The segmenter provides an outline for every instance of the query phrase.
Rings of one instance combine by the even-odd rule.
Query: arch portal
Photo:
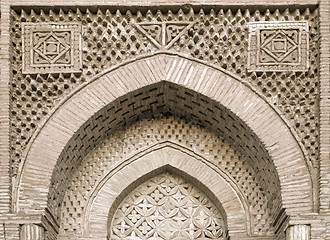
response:
[[[118,166],[105,177],[94,190],[86,209],[84,226],[85,230],[83,237],[94,237],[105,238],[105,233],[109,233],[110,226],[117,209],[128,194],[136,189],[140,184],[160,175],[166,172],[171,172],[191,183],[194,183],[215,205],[221,216],[224,231],[226,232],[228,227],[229,235],[234,236],[245,236],[250,231],[251,223],[248,203],[234,182],[223,173],[219,172],[216,167],[204,160],[198,159],[186,150],[170,143],[164,143],[146,151],[141,155],[133,157],[124,162]]]
[[[47,208],[56,217],[57,204],[52,205],[52,200],[57,193],[62,193],[62,197],[57,197],[57,201],[63,198],[68,181],[85,156],[117,127],[127,125],[146,115],[168,112],[185,115],[194,121],[204,124],[226,138],[231,139],[237,147],[244,151],[253,153],[259,160],[258,153],[265,152],[269,160],[275,167],[281,187],[282,204],[288,214],[298,208],[308,212],[312,212],[313,200],[313,186],[308,162],[304,159],[304,153],[287,123],[283,120],[274,107],[268,104],[266,100],[255,92],[252,87],[235,76],[223,70],[196,60],[192,60],[177,55],[160,53],[149,57],[143,57],[108,70],[100,74],[67,97],[49,116],[44,124],[34,136],[26,152],[15,188],[14,200],[18,211],[41,213]],[[262,172],[267,166],[268,160],[264,159],[258,171]],[[66,169],[53,170],[63,163]],[[63,182],[55,182],[51,179],[59,179]],[[60,176],[53,177],[56,171]],[[42,171],[42,175],[33,173]],[[227,119],[222,118],[227,115]]]
[[[224,220],[216,206],[197,188],[190,183],[180,177],[168,172],[164,172],[140,185],[123,200],[112,217],[108,235],[110,239],[124,239],[137,237],[140,238],[155,239],[159,238],[166,239],[184,238],[189,239],[205,238],[218,239],[226,239],[226,228]]]

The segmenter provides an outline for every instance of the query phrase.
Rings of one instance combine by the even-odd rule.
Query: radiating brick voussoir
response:
[[[166,81],[173,82],[184,87],[200,93],[223,106],[241,119],[258,137],[265,146],[273,160],[278,172],[282,188],[282,197],[286,207],[294,208],[294,203],[301,203],[301,198],[304,197],[304,205],[307,212],[312,204],[312,188],[307,164],[296,140],[293,136],[285,123],[271,106],[248,86],[244,84],[238,79],[223,71],[189,59],[177,56],[169,56],[165,54],[138,60],[113,69],[95,79],[78,90],[57,108],[36,137],[25,160],[25,165],[23,169],[19,189],[19,204],[25,204],[22,196],[31,195],[31,201],[36,200],[42,206],[46,205],[47,199],[46,194],[48,190],[52,172],[59,156],[70,139],[87,120],[110,103],[128,93],[157,82]],[[38,168],[45,169],[35,176],[34,181],[30,181],[25,175]],[[295,182],[297,187],[294,194],[288,194],[286,182]],[[39,188],[41,197],[30,193]],[[299,174],[292,174],[293,169],[299,169]],[[44,184],[40,186],[41,178]],[[152,67],[157,68],[153,71]]]
[[[164,147],[146,154],[142,157],[130,160],[129,163],[123,166],[120,171],[115,171],[104,181],[102,181],[101,187],[95,191],[93,201],[89,202],[85,216],[89,216],[84,224],[90,236],[96,237],[105,237],[99,234],[108,232],[107,231],[109,213],[113,214],[111,206],[117,201],[119,201],[118,196],[128,187],[144,176],[153,172],[159,175],[158,169],[170,166],[170,169],[178,170],[197,180],[195,183],[199,182],[215,195],[217,201],[221,204],[226,215],[229,231],[232,232],[245,234],[247,225],[251,223],[246,219],[250,219],[247,207],[244,207],[245,203],[238,197],[240,193],[234,189],[233,185],[231,185],[230,180],[222,178],[221,175],[201,161],[188,154],[170,146]],[[204,190],[202,187],[200,190]]]

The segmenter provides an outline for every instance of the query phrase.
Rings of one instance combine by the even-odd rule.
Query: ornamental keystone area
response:
[[[204,239],[235,240],[330,240],[330,133],[329,129],[330,109],[330,55],[329,2],[324,0],[315,1],[295,0],[291,2],[254,2],[247,0],[235,2],[193,1],[116,1],[73,2],[36,0],[22,2],[3,0],[0,7],[1,30],[0,131],[0,240],[163,240]]]

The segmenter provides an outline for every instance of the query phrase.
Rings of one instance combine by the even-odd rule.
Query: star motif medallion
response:
[[[41,57],[50,63],[53,64],[66,53],[71,49],[71,46],[62,39],[56,36],[53,31],[49,33],[44,37],[45,38],[40,39],[38,43],[33,47],[34,53],[35,54],[39,54],[40,58]],[[71,58],[67,58],[66,63],[70,63],[71,62]],[[34,58],[35,61],[39,60],[37,59],[39,58]],[[68,31],[65,35],[69,35]],[[38,64],[38,62],[33,63]]]
[[[307,21],[278,21],[270,22],[264,21],[266,22],[254,22],[248,23],[249,29],[248,65],[248,71],[251,72],[255,71],[260,72],[269,71],[273,72],[290,71],[307,71],[309,67],[309,46],[308,25]]]
[[[283,62],[286,58],[288,56],[294,52],[292,51],[298,50],[298,45],[299,43],[294,40],[287,35],[283,30],[277,30],[276,32],[271,35],[261,44],[260,49],[271,57],[278,62]],[[299,58],[294,58],[293,62],[297,62]],[[261,62],[265,60],[261,59]]]
[[[51,23],[22,23],[23,33],[23,65],[22,70],[23,74],[39,73],[41,72],[48,73],[71,72],[81,72],[82,68],[81,37],[81,23]]]

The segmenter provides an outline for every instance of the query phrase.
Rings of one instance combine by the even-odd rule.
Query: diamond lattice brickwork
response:
[[[242,189],[250,204],[250,210],[252,214],[252,231],[254,235],[273,235],[271,220],[281,203],[281,199],[279,193],[280,188],[275,168],[267,158],[267,164],[261,164],[264,162],[261,151],[256,155],[246,158],[233,149],[229,144],[202,128],[185,120],[170,115],[161,117],[154,119],[145,119],[128,126],[122,130],[109,135],[108,139],[101,143],[90,153],[79,167],[73,176],[65,196],[61,197],[62,191],[55,195],[51,192],[50,204],[59,207],[54,211],[61,215],[60,222],[60,239],[64,239],[71,234],[82,234],[81,229],[83,229],[83,215],[91,194],[99,182],[100,176],[104,176],[116,165],[124,161],[131,156],[138,154],[143,149],[148,148],[164,141],[174,142],[188,149],[194,148],[196,153],[210,158],[210,161],[232,177]],[[79,151],[84,152],[84,149],[79,146],[73,146],[68,149],[70,153],[71,161],[78,158],[70,149],[82,149]],[[56,170],[59,174],[65,174],[67,166],[66,164],[59,164]],[[53,185],[59,186],[63,186],[63,182],[60,182],[61,178],[57,177]],[[216,115],[220,115],[226,119],[226,123],[231,121],[228,118],[216,111]],[[257,168],[249,161],[253,159],[256,160]],[[111,126],[108,121],[104,121],[105,126]],[[83,134],[75,140],[82,138],[87,138]],[[60,192],[67,188],[59,187]],[[146,95],[139,95],[139,98],[144,98]],[[267,189],[266,196],[262,189]],[[246,141],[254,142],[252,138]],[[179,103],[175,103],[175,106],[179,107]],[[126,105],[132,103],[125,101]],[[239,128],[236,125],[233,129]],[[259,179],[261,174],[263,179]],[[195,102],[195,98],[191,101]]]
[[[193,23],[193,25],[166,50],[185,55],[192,59],[199,59],[224,69],[235,74],[252,85],[258,93],[265,97],[267,101],[275,106],[296,132],[298,137],[306,149],[306,158],[317,166],[318,142],[318,108],[317,101],[319,93],[318,71],[319,45],[319,25],[317,8],[285,9],[256,9],[252,11],[244,7],[236,10],[230,9],[202,9],[176,10],[170,9],[161,11],[156,9],[145,11],[141,9],[123,11],[107,8],[99,9],[74,7],[76,8],[42,10],[38,11],[30,8],[12,9],[11,37],[12,45],[12,66],[11,132],[11,176],[16,175],[25,148],[38,126],[61,100],[87,81],[104,70],[133,59],[160,50],[156,45],[136,28],[136,24],[146,25],[156,23],[160,25],[171,22],[176,26],[182,23]],[[308,28],[307,49],[301,49],[308,54],[309,69],[303,72],[291,71],[290,66],[287,71],[248,71],[247,66],[248,59],[249,23],[257,24],[261,22],[275,23],[286,22],[307,22]],[[26,41],[23,25],[32,25],[36,28],[54,23],[60,25],[81,24],[82,73],[70,73],[68,66],[60,73],[46,74],[46,70],[39,70],[31,74],[21,74],[25,67],[23,52],[27,54],[25,45]],[[283,37],[278,36],[274,42],[274,51],[283,51]],[[161,29],[156,33],[151,31],[150,36],[160,41],[157,35]],[[171,40],[179,35],[178,30],[171,33]],[[275,61],[272,57],[264,53],[268,60]],[[290,29],[281,29],[286,35]],[[164,38],[166,46],[170,38]]]
[[[204,194],[183,179],[169,173],[164,173],[149,180],[137,188],[125,198],[118,208],[113,219],[110,239],[174,239],[223,239],[224,222],[220,214],[214,205]]]

